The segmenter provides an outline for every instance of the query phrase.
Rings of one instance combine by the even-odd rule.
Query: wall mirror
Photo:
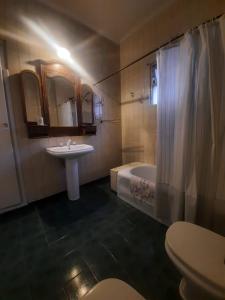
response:
[[[49,118],[50,126],[55,127],[78,127],[77,103],[77,93],[73,86],[73,82],[70,82],[68,79],[61,76],[57,76],[53,77],[46,77],[46,90],[48,102],[49,114]]]
[[[57,62],[46,62],[38,60],[31,63],[36,67],[36,73],[31,71],[25,71],[21,72],[22,91],[23,91],[25,112],[25,120],[27,124],[28,132],[29,137],[56,136],[85,135],[96,134],[96,126],[94,126],[93,105],[93,92],[90,86],[81,83],[80,77],[72,70],[66,66]]]
[[[24,113],[25,121],[25,122],[33,124],[40,124],[42,125],[44,121],[43,119],[43,115],[41,103],[41,97],[40,82],[39,78],[35,72],[29,70],[25,70],[21,72],[22,91],[24,99],[24,108],[25,114]]]
[[[93,124],[94,122],[94,112],[93,97],[94,99],[93,91],[90,86],[86,84],[82,84],[81,86],[81,90],[80,94],[81,102],[82,122],[84,124]]]

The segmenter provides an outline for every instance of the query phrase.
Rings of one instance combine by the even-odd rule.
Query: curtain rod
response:
[[[185,35],[185,33],[181,33],[183,34],[178,35],[167,42],[166,42],[160,46],[150,51],[137,59],[133,61],[127,65],[114,72],[113,72],[107,76],[93,84],[95,86],[99,84],[117,74],[133,65],[138,62],[150,55],[156,52],[160,49],[181,38]],[[199,25],[192,28],[188,31],[192,31],[196,29],[201,25],[203,25],[207,23],[209,23],[216,20],[225,14],[223,13],[204,22]]]

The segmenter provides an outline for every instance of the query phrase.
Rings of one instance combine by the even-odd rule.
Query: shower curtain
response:
[[[178,220],[184,220],[197,223],[216,230],[221,233],[225,233],[225,87],[225,20],[224,16],[217,20],[203,25],[197,29],[186,34],[183,39],[176,44],[160,50],[157,56],[159,73],[158,125],[157,160],[156,207],[155,216],[164,223],[168,225]]]

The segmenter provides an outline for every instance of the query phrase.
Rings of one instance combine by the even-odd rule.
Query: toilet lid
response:
[[[194,273],[196,273],[210,283],[219,289],[225,292],[225,238],[211,231],[196,225],[190,223],[184,222],[176,222],[169,228],[166,234],[166,245],[176,258]]]
[[[111,279],[106,279],[100,282],[93,287],[84,297],[80,298],[80,300],[133,300],[145,300],[136,290],[123,281],[113,278],[109,278]]]

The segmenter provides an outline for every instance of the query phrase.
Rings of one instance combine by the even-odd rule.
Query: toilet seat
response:
[[[183,274],[188,277],[201,287],[214,293],[220,297],[225,298],[225,262],[224,264],[225,256],[225,238],[213,232],[199,226],[185,222],[176,222],[167,231],[165,244],[167,252],[170,257],[180,269]]]

